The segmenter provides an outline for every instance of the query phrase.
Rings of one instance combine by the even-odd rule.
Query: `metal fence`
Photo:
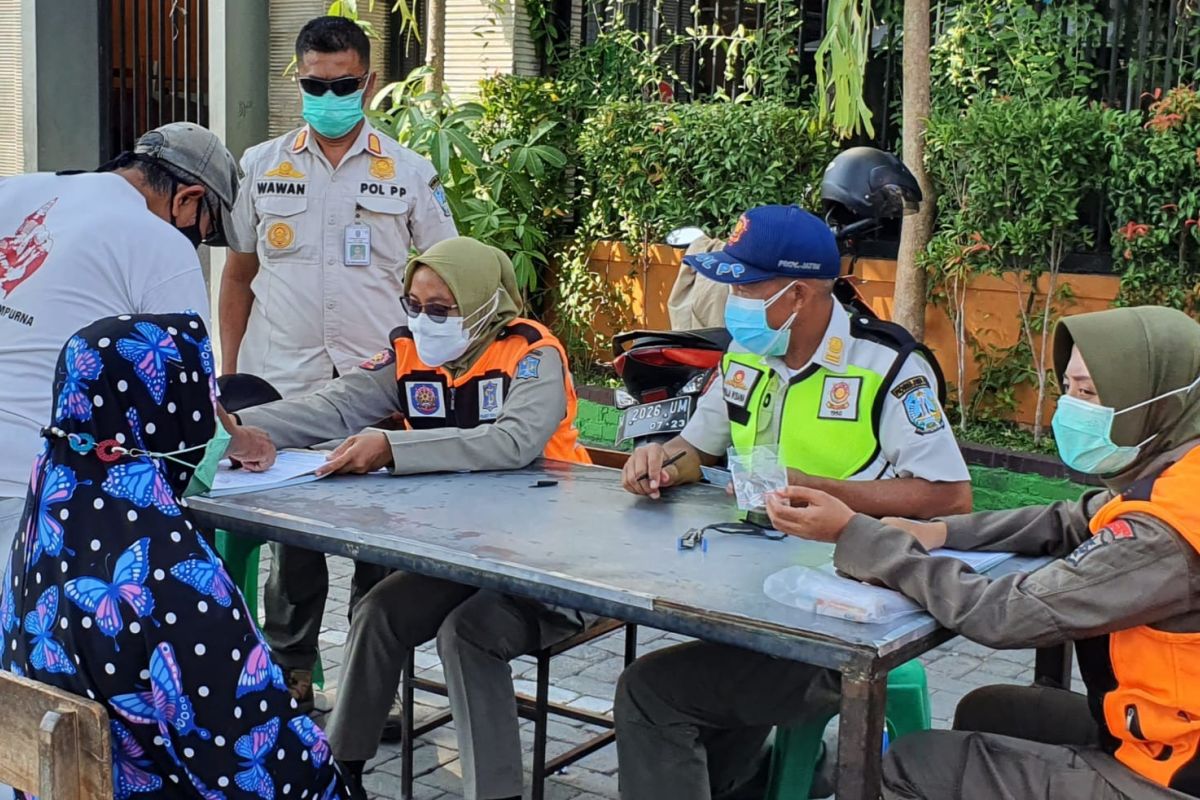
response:
[[[1105,22],[1087,56],[1098,72],[1093,98],[1127,109],[1138,106],[1156,88],[1200,79],[1200,14],[1195,0],[1106,0],[1094,6]],[[584,42],[594,41],[599,31],[620,15],[629,28],[648,35],[651,45],[669,42],[676,36],[685,36],[688,28],[716,26],[722,35],[729,36],[741,26],[757,31],[764,25],[765,2],[738,0],[635,0],[601,3],[586,1],[585,10],[577,21]],[[900,14],[883,11],[873,37],[874,58],[868,68],[868,102],[875,114],[879,143],[889,146],[896,132],[889,119],[897,107],[901,90],[899,49],[900,37]],[[686,101],[721,94],[734,98],[745,90],[740,70],[727,74],[725,56],[719,51],[693,41],[671,47],[665,65],[675,74],[675,99]],[[802,81],[814,78],[814,55],[825,32],[826,0],[782,0],[793,5],[798,14],[796,79]],[[931,10],[935,38],[942,33],[957,4],[941,0]],[[1044,8],[1043,0],[1031,4]]]
[[[207,126],[209,113],[208,80],[208,0],[99,0],[101,37],[107,36],[105,60],[111,65],[109,78],[100,85],[102,113],[107,113],[107,135],[102,143],[102,161],[131,148],[137,137],[145,131],[170,122],[190,121]]]

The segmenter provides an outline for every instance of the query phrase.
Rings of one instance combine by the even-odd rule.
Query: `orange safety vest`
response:
[[[1087,685],[1092,711],[1100,725],[1107,748],[1125,766],[1159,785],[1200,797],[1200,632],[1169,633],[1149,626],[1140,626],[1077,643],[1081,673]],[[1200,446],[1156,475],[1142,479],[1101,508],[1089,523],[1092,535],[1120,538],[1134,536],[1131,525],[1120,517],[1135,513],[1153,516],[1167,525],[1200,552],[1200,508],[1196,503],[1196,488],[1200,483]]]
[[[592,463],[585,448],[578,443],[578,432],[575,427],[577,400],[564,347],[545,326],[532,320],[517,318],[501,331],[496,338],[466,373],[454,378],[442,367],[431,367],[420,361],[412,335],[407,327],[396,328],[392,333],[400,405],[407,426],[412,429],[455,427],[467,429],[494,422],[501,414],[505,400],[514,380],[539,377],[540,359],[534,350],[552,348],[558,352],[564,366],[564,387],[567,403],[567,412],[543,451],[543,458],[581,463]]]

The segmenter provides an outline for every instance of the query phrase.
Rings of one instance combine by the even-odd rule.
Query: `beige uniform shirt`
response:
[[[252,285],[254,300],[239,356],[239,370],[267,379],[286,397],[314,391],[335,374],[348,372],[387,341],[389,332],[406,319],[399,302],[405,267],[412,247],[421,252],[441,240],[457,235],[436,171],[428,161],[364,124],[358,137],[335,170],[306,127],[249,149],[242,158],[243,180],[234,211],[234,223],[239,235],[255,240],[260,267]]]

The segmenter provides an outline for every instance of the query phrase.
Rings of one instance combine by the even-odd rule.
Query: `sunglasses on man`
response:
[[[365,75],[358,77],[350,76],[327,80],[313,77],[299,77],[298,81],[303,91],[307,94],[318,97],[330,92],[339,97],[351,95],[361,87],[369,76]]]

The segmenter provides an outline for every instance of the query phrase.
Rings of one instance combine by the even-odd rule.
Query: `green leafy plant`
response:
[[[1121,302],[1128,304],[1163,304],[1193,312],[1200,310],[1200,96],[1192,87],[1178,87],[1164,94],[1158,90],[1145,114],[1127,114],[1114,134],[1107,192],[1109,202],[1114,262],[1122,277]]]
[[[961,107],[981,98],[1001,97],[1043,99],[1086,96],[1096,83],[1095,50],[1102,44],[1106,23],[1091,0],[1069,0],[1050,3],[1031,3],[1008,0],[967,0],[950,10],[948,23],[931,51],[934,103],[942,107]]]
[[[939,191],[939,219],[925,262],[935,284],[943,286],[959,303],[950,316],[959,320],[959,348],[966,349],[962,284],[973,274],[1013,274],[1021,335],[1032,359],[1031,377],[1038,390],[1033,431],[1036,440],[1043,434],[1042,406],[1048,390],[1049,336],[1056,313],[1070,298],[1057,281],[1063,262],[1070,251],[1088,242],[1091,232],[1081,220],[1081,206],[1087,196],[1100,189],[1109,159],[1107,149],[1122,114],[1079,100],[980,98],[963,112],[943,112],[931,118],[927,134],[927,168]],[[960,399],[965,417],[969,400]]]
[[[372,102],[372,122],[380,130],[421,155],[430,159],[442,179],[448,203],[461,232],[502,249],[512,258],[521,286],[528,292],[538,287],[540,271],[549,264],[549,237],[544,220],[554,212],[545,207],[537,186],[555,183],[566,165],[566,155],[549,142],[558,123],[544,119],[528,130],[510,129],[511,135],[482,147],[476,142],[486,109],[478,103],[452,103],[446,95],[424,90],[427,68],[418,68],[404,80],[384,87]],[[487,129],[493,140],[499,127]]]
[[[874,15],[871,0],[829,0],[826,6],[826,33],[815,54],[816,83],[822,122],[831,121],[834,129],[840,136],[847,138],[863,130],[869,139],[874,137],[872,114],[864,98],[864,83],[866,66],[870,56],[871,39],[874,28]]]

